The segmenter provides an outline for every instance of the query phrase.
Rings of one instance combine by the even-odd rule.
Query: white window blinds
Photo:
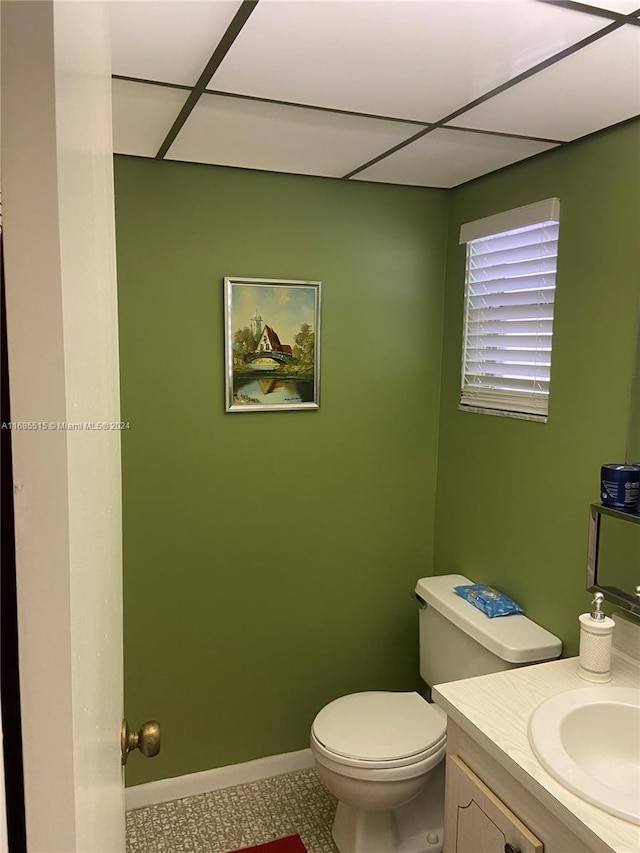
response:
[[[467,244],[465,312],[461,408],[498,413],[545,421],[547,416],[551,369],[553,318],[558,247],[559,199],[543,201],[462,226],[460,241]]]

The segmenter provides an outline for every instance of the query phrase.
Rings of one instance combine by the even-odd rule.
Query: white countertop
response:
[[[527,728],[530,715],[542,701],[560,692],[591,685],[577,674],[578,658],[570,658],[434,686],[432,692],[433,700],[487,752],[513,776],[526,786],[543,805],[558,815],[558,803],[571,814],[561,813],[561,817],[574,817],[617,853],[640,853],[640,826],[611,815],[583,800],[566,789],[548,774],[536,758],[529,744]],[[611,685],[624,687],[637,686],[640,682],[640,668],[636,660],[613,651]],[[575,829],[575,821],[571,819],[571,827]]]

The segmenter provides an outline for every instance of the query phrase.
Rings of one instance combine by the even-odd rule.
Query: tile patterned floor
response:
[[[127,853],[225,853],[298,833],[310,853],[338,853],[330,834],[337,801],[325,790],[313,768],[280,775],[260,781],[127,812]]]

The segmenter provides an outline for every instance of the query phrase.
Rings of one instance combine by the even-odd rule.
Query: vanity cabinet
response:
[[[522,853],[611,853],[611,849],[583,825],[574,833],[560,803],[555,811],[541,804],[532,792],[513,776],[487,752],[464,730],[449,717],[447,733],[447,753],[444,834],[444,853],[515,853],[518,849]]]
[[[498,853],[503,850],[509,853],[543,853],[543,843],[528,830],[516,816],[469,768],[457,755],[449,755],[447,759],[446,773],[445,840],[445,853]]]

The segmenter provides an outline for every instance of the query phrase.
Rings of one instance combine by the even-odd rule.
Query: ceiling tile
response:
[[[275,171],[340,177],[416,132],[416,125],[332,113],[323,111],[206,94],[201,98],[167,154],[167,159],[173,159]]]
[[[236,0],[218,0],[214,2],[200,2],[191,0],[112,0],[111,7],[112,29],[112,65],[114,74],[177,84],[191,85],[195,84],[241,4]]]
[[[117,80],[112,80],[113,100],[113,137],[114,152],[149,157],[155,156],[187,98],[188,92],[161,86]]]
[[[448,188],[555,147],[553,144],[493,135],[443,129],[437,129],[354,176],[354,180],[360,180]]]
[[[624,14],[630,14],[636,11],[640,6],[639,0],[578,0],[584,5],[593,6],[612,11]]]
[[[278,0],[261,0],[208,86],[212,89],[428,122],[438,120],[573,43],[607,25],[601,18],[530,0],[460,0],[456,2],[309,2],[282,2]]]
[[[632,25],[621,28],[458,117],[455,122],[470,127],[570,141],[581,136],[640,114],[640,28]]]

